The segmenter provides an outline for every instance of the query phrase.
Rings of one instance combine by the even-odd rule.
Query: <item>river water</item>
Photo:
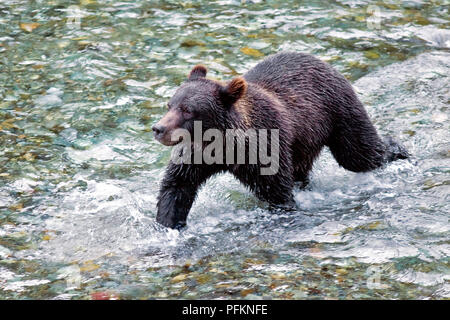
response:
[[[450,191],[449,1],[349,1],[113,1],[109,0],[49,1],[1,0],[0,13],[0,299],[147,299],[151,298],[348,299],[436,299],[450,298]],[[341,169],[326,149],[313,169],[310,186],[305,190],[295,190],[298,211],[274,215],[230,175],[216,176],[203,187],[191,211],[187,229],[180,232],[163,228],[155,223],[157,191],[171,151],[154,140],[150,127],[163,116],[167,101],[197,62],[207,65],[210,77],[224,80],[245,72],[265,56],[284,50],[311,53],[332,64],[352,82],[380,133],[392,135],[412,153],[411,159],[397,161],[371,173],[357,174]]]

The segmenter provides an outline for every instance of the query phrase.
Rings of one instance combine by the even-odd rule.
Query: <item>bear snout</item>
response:
[[[167,135],[167,131],[168,131],[166,126],[162,125],[159,123],[158,123],[154,125],[153,124],[152,129],[155,139],[164,145],[171,145],[171,141],[168,141],[166,134],[170,139],[170,135]]]
[[[172,133],[177,129],[178,129],[183,122],[183,119],[180,113],[175,110],[169,110],[159,122],[152,126],[152,130],[154,134],[154,138],[164,145],[168,146],[172,146],[178,143],[180,141],[172,141]]]
[[[166,127],[158,123],[152,126],[152,130],[156,138],[159,140],[158,137],[163,136],[166,130]]]

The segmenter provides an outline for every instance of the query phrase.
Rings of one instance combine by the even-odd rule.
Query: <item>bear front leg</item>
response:
[[[186,220],[189,212],[196,197],[199,187],[212,175],[219,171],[214,165],[205,166],[185,164],[175,164],[170,162],[168,166],[160,188],[158,199],[156,221],[164,226],[175,229],[180,229],[186,225]]]

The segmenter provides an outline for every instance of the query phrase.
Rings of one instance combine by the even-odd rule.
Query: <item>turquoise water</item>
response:
[[[449,299],[450,206],[449,33],[449,1],[125,1],[88,0],[76,1],[1,1],[0,6],[0,299],[146,299],[150,298],[351,299]],[[150,128],[164,115],[166,102],[197,62],[207,65],[210,77],[227,80],[246,71],[267,55],[285,50],[311,53],[327,61],[351,80],[380,133],[394,136],[412,152],[412,159],[395,162],[371,173],[357,174],[340,169],[326,149],[313,169],[310,188],[294,191],[299,210],[274,216],[230,175],[219,176],[206,183],[191,211],[187,229],[181,232],[165,229],[155,224],[157,190],[171,151],[154,140]]]

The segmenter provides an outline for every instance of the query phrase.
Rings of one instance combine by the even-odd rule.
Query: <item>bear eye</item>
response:
[[[193,113],[192,112],[189,108],[185,107],[181,107],[181,110],[185,119],[189,119],[193,117]]]

